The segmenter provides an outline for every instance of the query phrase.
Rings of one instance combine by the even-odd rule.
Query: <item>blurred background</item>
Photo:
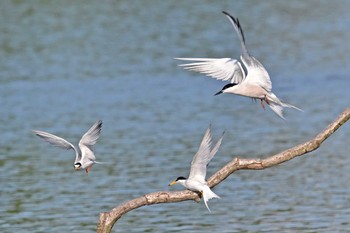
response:
[[[164,190],[182,190],[182,186],[167,186],[175,177],[188,175],[191,160],[207,127],[211,122],[215,142],[226,129],[223,145],[208,167],[207,178],[235,157],[252,158],[264,158],[312,138],[349,106],[350,1],[282,1],[164,1],[160,0],[140,1],[44,1],[6,0],[0,2],[0,177],[1,181],[0,212],[0,232],[95,232],[99,213],[107,211],[124,202],[150,192]],[[118,221],[112,232],[342,232],[349,229],[350,204],[349,175],[350,128],[349,123],[341,128],[315,152],[263,171],[238,171],[213,190],[223,199],[210,201],[211,215],[202,202],[196,203],[191,201],[145,207],[132,211]],[[228,19],[222,14],[224,10],[239,18],[245,33],[247,46],[250,53],[262,62],[271,75],[274,93],[287,102],[302,108],[305,112],[287,109],[285,113],[287,121],[283,121],[269,109],[263,110],[259,102],[233,95],[212,96],[227,83],[208,78],[203,75],[182,70],[174,57],[240,57],[239,41]],[[103,120],[102,134],[95,148],[97,159],[107,164],[94,166],[89,174],[73,170],[74,153],[53,147],[37,138],[30,130],[35,129],[53,133],[77,144],[80,138],[98,118]]]

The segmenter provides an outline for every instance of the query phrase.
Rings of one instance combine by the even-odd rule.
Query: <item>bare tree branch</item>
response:
[[[247,169],[245,170],[260,170],[280,164],[299,156],[303,155],[319,148],[321,144],[350,118],[350,108],[339,115],[340,116],[330,124],[320,133],[315,137],[313,139],[271,156],[264,159],[250,159],[236,158],[227,164],[208,179],[208,187],[214,187],[220,183],[237,170]],[[182,201],[193,200],[198,202],[200,199],[200,194],[187,190],[173,192],[165,191],[153,192],[129,201],[113,209],[109,212],[100,213],[99,224],[98,223],[97,233],[110,233],[116,221],[129,211],[146,205],[150,205],[164,203],[180,202]]]

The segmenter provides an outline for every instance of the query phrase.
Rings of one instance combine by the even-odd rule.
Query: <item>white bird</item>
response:
[[[230,93],[260,100],[263,108],[265,108],[263,100],[265,101],[274,112],[279,116],[284,119],[283,112],[283,107],[293,108],[302,111],[302,110],[290,104],[282,102],[272,91],[272,84],[268,73],[262,64],[255,58],[248,53],[245,43],[245,40],[242,28],[238,19],[223,11],[223,12],[229,19],[238,35],[241,45],[241,54],[240,59],[244,65],[244,69],[240,62],[235,59],[229,58],[174,58],[176,59],[186,61],[191,61],[192,63],[178,65],[187,70],[199,72],[219,80],[226,81],[230,81],[230,83],[226,85],[218,92],[215,95],[223,93]]]
[[[97,162],[94,154],[93,147],[96,143],[100,135],[102,125],[102,121],[99,120],[84,134],[79,142],[79,146],[80,150],[75,147],[71,143],[64,139],[49,133],[36,130],[32,130],[35,134],[47,142],[53,145],[67,150],[72,149],[75,151],[76,156],[75,160],[74,165],[75,170],[85,169],[87,174],[89,172],[94,164],[100,162]]]
[[[208,206],[207,201],[213,198],[221,198],[217,195],[209,188],[205,179],[206,175],[206,170],[209,163],[214,156],[217,152],[221,144],[223,138],[223,134],[213,148],[211,148],[212,139],[210,125],[205,133],[205,134],[199,147],[198,152],[194,156],[191,165],[189,177],[187,178],[180,176],[174,181],[169,184],[169,186],[179,183],[188,189],[194,191],[200,192],[202,196],[207,209],[211,212]]]

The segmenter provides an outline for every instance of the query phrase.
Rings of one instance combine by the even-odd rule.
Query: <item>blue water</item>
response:
[[[99,213],[107,211],[124,202],[150,192],[162,190],[179,190],[183,187],[168,188],[167,184],[178,176],[188,174],[190,162],[207,127],[211,122],[215,141],[226,130],[223,145],[208,167],[209,176],[235,157],[266,157],[312,138],[349,106],[350,40],[350,1],[219,1],[147,1],[131,3],[127,1],[35,1],[13,0],[0,2],[0,170],[1,188],[0,232],[95,232]],[[350,126],[345,125],[325,142],[319,150],[276,167],[261,171],[238,171],[213,190],[223,199],[209,201],[212,213],[208,213],[203,203],[185,202],[145,207],[132,211],[118,221],[113,230],[117,232],[341,232],[349,230],[350,203],[349,176]],[[303,109],[303,113],[293,110],[286,110],[286,122],[281,120],[272,112],[246,98],[230,95],[213,96],[225,83],[182,70],[174,57],[239,57],[239,43],[231,25],[221,11],[227,11],[240,18],[249,51],[265,65],[273,81],[273,89],[277,96]],[[75,144],[81,136],[98,119],[103,120],[102,134],[95,148],[97,158],[107,164],[95,165],[88,175],[73,170],[74,153],[49,146],[31,133],[32,129],[44,130],[65,138]]]

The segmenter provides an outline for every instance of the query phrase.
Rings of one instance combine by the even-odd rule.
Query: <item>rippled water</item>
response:
[[[191,159],[208,124],[212,124],[215,139],[226,129],[223,146],[208,168],[209,176],[234,157],[265,157],[311,138],[321,130],[349,105],[350,18],[348,1],[219,1],[145,1],[132,4],[128,1],[30,1],[15,0],[0,2],[0,128],[1,134],[0,149],[1,189],[0,232],[94,232],[99,214],[135,197],[158,190],[177,190],[183,187],[168,188],[167,184],[179,175],[187,175]],[[113,232],[343,232],[349,230],[350,203],[349,176],[350,126],[345,125],[322,145],[316,152],[264,171],[239,171],[214,189],[223,198],[209,203],[213,213],[208,213],[203,203],[187,202],[146,207],[131,212],[117,222]],[[228,95],[212,96],[225,84],[198,74],[182,71],[172,57],[239,57],[239,44],[231,25],[221,13],[223,9],[239,17],[245,33],[248,49],[267,67],[273,80],[275,93],[283,99],[304,109],[304,113],[287,109],[285,123],[269,110],[262,110],[259,104],[242,97]],[[95,148],[98,159],[109,164],[96,165],[88,175],[73,170],[74,153],[54,148],[35,137],[30,130],[39,129],[54,133],[76,143],[82,135],[98,118],[104,121],[101,137]]]

